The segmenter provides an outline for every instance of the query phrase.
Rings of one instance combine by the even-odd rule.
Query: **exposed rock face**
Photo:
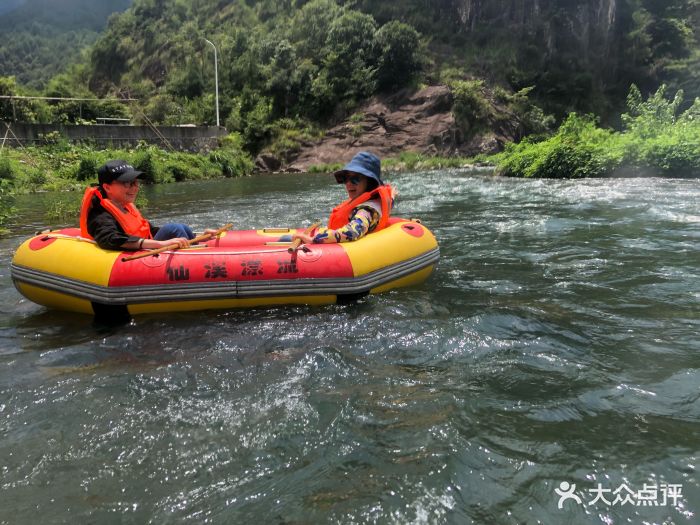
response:
[[[281,161],[276,157],[272,155],[265,153],[260,153],[255,160],[255,167],[258,171],[265,172],[271,172],[278,171],[281,167]]]
[[[617,0],[582,0],[575,2],[563,2],[555,0],[440,0],[439,3],[447,3],[455,14],[452,19],[459,20],[461,30],[468,33],[480,28],[500,26],[508,28],[513,34],[531,38],[545,45],[548,56],[542,56],[543,61],[569,51],[589,63],[593,70],[610,62],[610,57],[615,56],[620,52],[616,28],[620,14],[620,7]]]
[[[394,156],[405,151],[447,156],[459,154],[464,155],[496,151],[502,147],[503,141],[495,136],[477,136],[465,144],[451,111],[453,100],[452,94],[446,86],[431,86],[416,92],[403,91],[385,98],[375,97],[357,111],[354,117],[329,130],[321,141],[303,148],[295,160],[285,168],[290,171],[306,171],[312,165],[327,164],[347,161],[358,151],[369,150],[381,157]]]

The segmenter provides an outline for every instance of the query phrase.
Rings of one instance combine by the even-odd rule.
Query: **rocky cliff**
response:
[[[468,156],[499,151],[507,141],[514,139],[515,124],[506,122],[492,126],[486,131],[467,138],[459,128],[452,113],[453,95],[447,86],[431,86],[418,91],[403,91],[387,97],[375,97],[359,108],[351,118],[328,130],[322,139],[313,143],[306,143],[290,162],[285,164],[279,159],[263,154],[256,160],[257,169],[264,172],[283,170],[288,171],[307,171],[311,166],[341,162],[348,159],[356,152],[362,150],[371,150],[382,158],[396,156],[402,152],[417,152],[429,155],[452,156]]]

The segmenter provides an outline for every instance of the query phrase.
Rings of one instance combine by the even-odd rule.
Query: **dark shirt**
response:
[[[123,250],[122,245],[127,242],[137,242],[141,237],[126,234],[115,218],[106,210],[102,207],[97,197],[94,197],[91,209],[88,214],[88,219],[87,226],[88,232],[102,249],[111,250]],[[154,236],[159,228],[155,227],[149,221],[151,235]]]

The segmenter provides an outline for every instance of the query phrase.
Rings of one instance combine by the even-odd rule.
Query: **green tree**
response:
[[[182,69],[177,69],[172,73],[172,78],[168,83],[168,91],[177,97],[192,98],[200,97],[204,91],[204,81],[202,75],[201,64],[189,60]]]
[[[42,101],[21,98],[13,99],[2,98],[0,101],[0,120],[34,123],[41,120],[41,116],[48,113],[46,106]],[[19,86],[14,76],[8,77],[0,77],[0,95],[7,96],[29,96],[29,92]]]
[[[294,45],[299,57],[313,59],[320,63],[319,51],[325,47],[328,33],[334,20],[339,17],[342,11],[334,0],[312,0],[304,4],[292,17],[289,30],[290,40]]]
[[[490,106],[484,92],[484,84],[482,80],[471,80],[467,81],[455,81],[452,85],[452,89],[454,96],[453,112],[456,121],[463,133],[468,137],[473,135],[487,124],[491,115]]]
[[[403,86],[412,80],[415,75],[421,70],[422,62],[419,50],[420,38],[418,32],[407,24],[397,21],[391,21],[380,28],[374,36],[377,58],[377,80],[379,89],[389,91]]]
[[[372,16],[353,11],[349,11],[332,21],[325,43],[323,65],[327,72],[327,80],[338,101],[343,100],[355,101],[370,95],[376,90],[376,66],[374,62],[373,41],[377,25]]]

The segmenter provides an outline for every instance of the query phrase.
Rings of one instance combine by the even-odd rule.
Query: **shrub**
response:
[[[42,188],[48,181],[48,177],[44,170],[33,168],[28,173],[27,181],[31,187],[32,185],[34,190]]]
[[[471,80],[467,81],[454,81],[451,86],[454,96],[453,112],[458,125],[467,136],[471,136],[486,124],[491,113],[489,103],[485,96],[482,80]]]
[[[351,115],[348,119],[349,122],[355,124],[359,123],[363,121],[365,117],[364,113],[358,112],[356,112]]]
[[[219,150],[210,154],[209,159],[211,162],[219,166],[221,174],[227,177],[237,177],[245,175],[252,170],[253,164],[247,156],[241,152],[237,153],[229,150]]]
[[[613,135],[610,131],[597,128],[595,120],[592,116],[582,116],[572,113],[562,125],[557,133],[548,140],[541,142],[524,141],[519,144],[512,144],[506,147],[505,151],[497,156],[497,173],[510,176],[553,178],[573,178],[601,176],[609,172],[614,163],[611,156],[606,153]]]
[[[374,35],[376,51],[378,57],[377,80],[378,88],[385,90],[395,89],[408,83],[416,73],[420,71],[422,64],[422,60],[419,53],[419,46],[420,36],[414,28],[397,20],[393,20],[380,28]]]
[[[156,169],[152,151],[149,149],[138,152],[134,162],[134,168],[144,174],[141,179],[144,183],[151,184],[156,183]]]
[[[42,133],[38,133],[38,137],[42,143],[46,145],[57,144],[61,142],[62,137],[59,131],[52,131],[44,134]]]
[[[12,181],[15,177],[15,172],[11,162],[9,158],[3,156],[0,160],[0,181]]]
[[[592,177],[617,173],[641,173],[666,176],[700,176],[700,170],[700,104],[697,100],[688,110],[680,115],[675,115],[682,102],[682,91],[677,92],[672,100],[666,100],[664,86],[644,102],[635,86],[631,86],[629,101],[630,112],[622,116],[625,130],[621,133],[599,128],[594,118],[570,114],[554,136],[542,142],[524,141],[517,145],[512,144],[495,157],[498,174],[529,177]]]
[[[185,167],[180,164],[170,164],[166,167],[166,171],[169,171],[172,175],[174,182],[182,182],[188,179],[188,171]]]
[[[91,180],[95,178],[97,173],[97,168],[98,168],[96,159],[93,157],[89,157],[83,156],[80,160],[78,168],[76,172],[75,178],[80,181],[84,181]]]

